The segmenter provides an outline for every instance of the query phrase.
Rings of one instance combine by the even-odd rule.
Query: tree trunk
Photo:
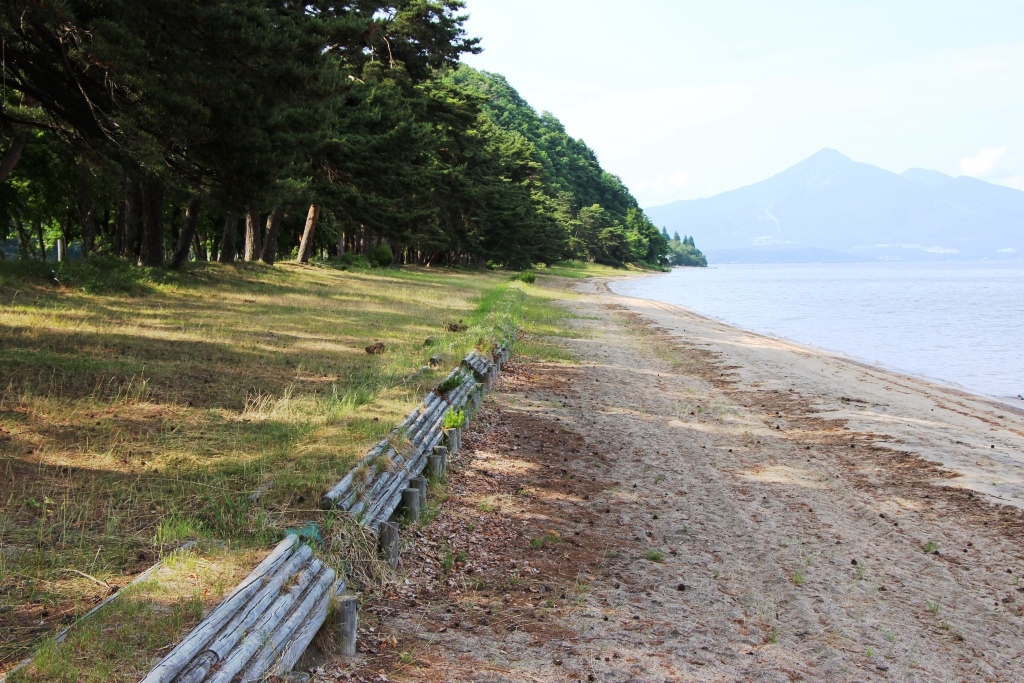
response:
[[[46,247],[44,238],[42,222],[37,218],[34,222],[34,226],[38,240],[39,248],[39,256],[41,261],[46,262]]]
[[[76,188],[76,201],[79,215],[79,219],[82,229],[83,257],[87,257],[94,252],[96,232],[95,207],[91,189],[89,185],[88,170],[84,167],[80,167],[78,171],[78,178]]]
[[[19,160],[24,148],[27,136],[25,130],[17,129],[14,133],[9,147],[2,161],[0,161],[0,183],[2,183],[15,168]]]
[[[196,195],[189,202],[186,212],[185,217],[171,260],[168,267],[173,270],[180,268],[187,258],[191,246],[194,240],[198,219],[198,215],[200,207],[200,198]],[[197,260],[198,258],[198,248],[197,250]]]
[[[309,210],[297,257],[298,263],[308,263],[313,247],[313,239],[317,225],[320,213],[319,205],[311,204]]]
[[[13,219],[18,236],[19,257],[22,261],[30,259],[31,240],[19,215],[15,214]]]
[[[235,262],[238,220],[238,215],[233,212],[229,212],[226,216],[219,252],[219,263],[230,264]]]
[[[249,262],[254,261],[259,259],[262,253],[262,245],[260,225],[260,216],[258,210],[249,209],[246,214],[246,226],[244,252],[244,261]]]
[[[118,208],[118,230],[121,234],[119,254],[130,259],[134,259],[138,256],[139,250],[138,243],[139,239],[141,214],[140,207],[139,185],[134,179],[126,175],[122,182],[123,197]]]
[[[142,230],[139,255],[139,265],[151,267],[162,267],[164,262],[163,188],[160,182],[154,178],[145,178],[141,184],[141,196]]]
[[[266,235],[262,247],[262,260],[269,265],[273,265],[276,257],[277,246],[279,227],[284,212],[280,206],[274,208],[267,220],[266,229]]]
[[[205,246],[205,240],[200,237],[197,230],[193,235],[193,247],[197,261],[207,261],[208,259],[207,252]]]

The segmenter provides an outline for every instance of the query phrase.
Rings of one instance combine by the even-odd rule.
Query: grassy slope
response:
[[[35,266],[0,264],[0,472],[0,623],[0,662],[12,663],[109,592],[100,582],[118,586],[186,539],[204,539],[197,552],[171,563],[156,580],[135,588],[77,632],[70,648],[45,647],[27,678],[41,680],[129,680],[138,676],[154,653],[187,628],[255,563],[254,550],[280,537],[281,531],[324,517],[316,507],[319,497],[373,443],[390,430],[474,345],[496,339],[496,319],[509,308],[528,333],[521,350],[553,359],[560,353],[541,339],[560,330],[561,312],[549,305],[543,287],[511,283],[501,274],[418,270],[345,272],[319,267],[199,264],[181,274],[147,273],[106,262],[57,272],[61,287]],[[540,272],[577,278],[600,270],[576,264]],[[464,320],[470,327],[465,333],[445,333],[442,322]],[[363,347],[378,340],[388,345],[385,355],[369,356]],[[416,373],[437,353],[444,358],[439,370]],[[254,504],[248,494],[272,480],[274,485]],[[115,654],[132,651],[131,663]],[[160,628],[138,627],[159,620]]]

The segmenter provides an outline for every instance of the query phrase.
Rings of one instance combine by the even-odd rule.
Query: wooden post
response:
[[[426,478],[422,476],[418,476],[410,479],[410,485],[418,490],[420,494],[420,509],[422,510],[426,508],[427,502],[427,493],[428,483]]]
[[[409,522],[418,522],[420,517],[420,492],[418,488],[412,487],[402,490],[402,504],[406,518]]]
[[[493,381],[495,377],[495,364],[491,362],[487,364],[486,383],[486,389],[491,390],[493,386]]]
[[[400,557],[400,532],[399,525],[394,522],[385,522],[380,526],[379,533],[379,546],[388,563],[391,568],[397,568]]]
[[[66,246],[65,241],[63,237],[59,237],[56,241],[56,251],[57,261],[62,262],[67,259]]]
[[[431,475],[438,480],[444,480],[446,477],[448,449],[442,446],[438,446],[433,448],[433,453],[428,458]]]
[[[338,627],[341,635],[342,651],[343,656],[352,657],[356,656],[356,648],[359,599],[355,596],[345,596],[340,599],[338,607]]]

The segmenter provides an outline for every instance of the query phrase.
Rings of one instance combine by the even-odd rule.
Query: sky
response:
[[[467,0],[468,32],[482,39],[483,54],[463,57],[473,67],[502,74],[539,111],[550,111],[564,123],[570,135],[584,140],[597,154],[604,168],[622,178],[643,207],[705,197],[761,181],[826,147],[897,173],[909,168],[930,168],[953,176],[966,175],[1024,190],[1024,0],[627,0]]]

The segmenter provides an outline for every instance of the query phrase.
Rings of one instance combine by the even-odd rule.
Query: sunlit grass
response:
[[[24,656],[69,618],[87,611],[106,591],[69,569],[117,586],[186,540],[228,541],[237,549],[266,547],[286,530],[323,517],[316,505],[322,493],[340,479],[368,447],[386,434],[474,346],[486,348],[504,336],[499,324],[523,330],[516,353],[543,360],[567,360],[556,339],[567,334],[564,312],[551,301],[565,294],[508,279],[507,274],[423,269],[345,272],[323,267],[202,264],[179,274],[137,272],[114,261],[61,275],[63,287],[24,264],[0,264],[0,455],[0,607],[15,626],[0,635],[0,669]],[[76,670],[83,680],[101,680],[103,667]],[[470,327],[463,333],[446,332],[442,323],[461,320]],[[387,344],[384,355],[368,355],[363,348],[377,340]],[[125,599],[124,606],[105,610],[126,617],[136,603]],[[424,368],[438,354],[443,360],[437,369]]]

